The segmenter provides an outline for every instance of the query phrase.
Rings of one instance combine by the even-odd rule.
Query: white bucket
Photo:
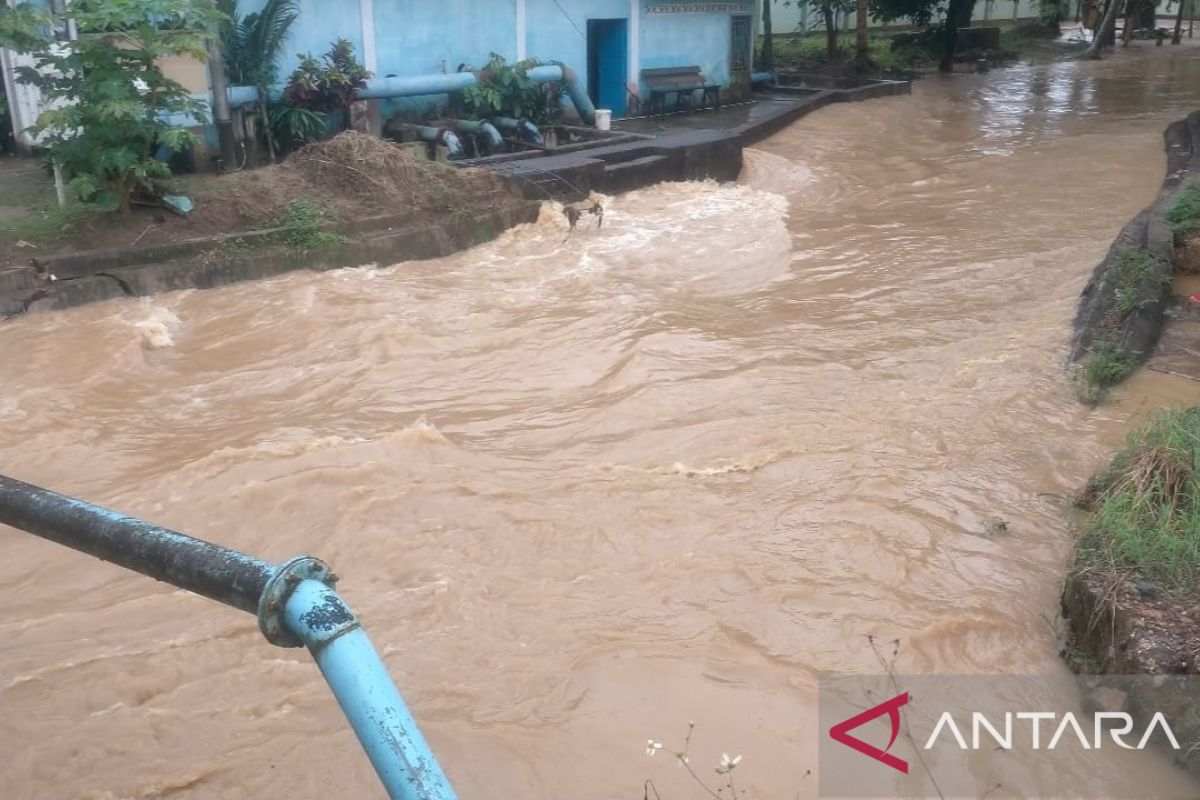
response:
[[[595,114],[595,126],[597,130],[607,131],[611,129],[612,111],[608,109],[596,109]]]

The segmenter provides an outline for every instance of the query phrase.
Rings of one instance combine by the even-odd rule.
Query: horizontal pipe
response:
[[[451,158],[458,158],[464,155],[464,149],[461,141],[457,134],[447,129],[428,126],[413,126],[419,140],[442,145],[446,147]]]
[[[437,73],[419,76],[391,77],[377,77],[368,79],[364,88],[356,92],[356,99],[385,99],[398,97],[448,94],[461,91],[477,84],[476,72],[465,71],[454,73]],[[578,74],[566,65],[558,64],[548,64],[530,68],[526,74],[534,83],[562,82],[582,121],[590,125],[595,122],[595,108]],[[239,107],[258,100],[257,90],[251,86],[232,86],[227,90],[231,107]],[[281,92],[273,89],[268,93],[271,99],[276,100],[283,96]]]
[[[503,147],[503,137],[498,129],[491,122],[476,120],[449,120],[460,132],[483,136],[486,140],[491,151],[496,151]]]
[[[293,590],[283,611],[286,627],[298,635],[310,651],[392,800],[453,800],[455,795],[433,753],[390,678],[386,668],[356,617],[333,589],[316,580],[303,580]]]
[[[57,493],[0,475],[0,522],[259,616],[260,626],[270,642],[284,646],[306,645],[322,672],[392,800],[455,800],[454,792],[358,620],[332,588],[335,578],[323,562],[303,556],[279,566]]]
[[[475,74],[470,72],[440,74],[439,73],[417,76],[371,78],[366,81],[366,86],[356,92],[356,99],[384,99],[396,97],[448,94],[461,91],[475,85],[477,81]]]
[[[274,565],[235,551],[4,476],[0,476],[0,522],[250,613],[257,613],[259,598],[276,571]]]
[[[544,137],[537,125],[527,118],[518,119],[509,117],[494,117],[491,122],[499,129],[511,132],[520,138],[540,146],[544,145]]]

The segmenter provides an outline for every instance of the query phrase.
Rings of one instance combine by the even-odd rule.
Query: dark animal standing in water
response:
[[[564,206],[563,212],[569,223],[569,232],[573,232],[579,220],[585,213],[589,213],[597,217],[597,228],[601,227],[603,223],[604,213],[604,208],[599,202],[595,202],[588,206],[583,207],[571,205]]]

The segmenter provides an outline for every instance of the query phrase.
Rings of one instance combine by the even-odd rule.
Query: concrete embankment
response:
[[[443,256],[489,241],[508,228],[535,220],[542,200],[576,200],[595,192],[615,194],[667,181],[736,179],[742,168],[742,149],[825,105],[910,93],[910,83],[902,81],[871,81],[843,88],[776,88],[769,97],[748,106],[737,122],[724,127],[687,129],[677,123],[682,117],[669,117],[666,134],[640,137],[620,144],[580,149],[552,155],[536,153],[471,161],[468,165],[488,169],[502,178],[511,197],[493,207],[452,214],[432,220],[425,216],[417,225],[404,213],[366,217],[347,223],[321,225],[321,230],[337,242],[311,250],[278,244],[288,232],[280,227],[239,230],[159,245],[91,250],[36,257],[28,264],[0,271],[0,317],[63,308],[124,296],[141,296],[185,288],[208,288],[235,282],[263,278],[293,270],[318,270],[369,263],[389,264]],[[712,119],[719,126],[721,118],[691,113],[687,121]]]
[[[1069,362],[1079,367],[1078,377],[1081,400],[1097,402],[1108,388],[1120,382],[1153,355],[1173,305],[1184,312],[1176,316],[1187,316],[1186,306],[1172,298],[1171,286],[1184,245],[1178,238],[1168,217],[1180,195],[1200,172],[1200,111],[1172,124],[1166,130],[1167,171],[1160,192],[1151,205],[1123,227],[1083,291],[1073,326]],[[1200,359],[1195,374],[1200,379]]]

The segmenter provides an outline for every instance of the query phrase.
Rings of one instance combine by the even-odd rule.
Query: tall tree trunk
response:
[[[276,163],[277,157],[277,147],[274,138],[269,116],[267,98],[267,92],[265,87],[257,87],[258,93],[258,106],[261,124],[262,124],[268,148],[268,152],[270,163]]]
[[[868,26],[868,0],[856,0],[856,40],[855,69],[860,73],[866,72],[870,65],[870,48]]]
[[[1179,6],[1172,38],[1172,45],[1177,45],[1181,44],[1182,36],[1182,25],[1186,0],[1178,0]]]
[[[773,0],[763,0],[762,16],[763,36],[763,43],[761,55],[760,68],[765,71],[773,71],[775,67],[773,48],[772,10]]]
[[[1109,0],[1102,22],[1095,34],[1092,42],[1081,57],[1095,59],[1100,58],[1100,52],[1105,40],[1115,28],[1115,20],[1122,0]]]
[[[826,51],[827,61],[831,63],[838,60],[838,33],[835,14],[833,7],[827,4],[821,6],[821,11],[825,26],[826,32]]]
[[[943,72],[953,72],[954,55],[958,28],[970,26],[975,0],[950,0],[947,10],[942,39],[942,50],[939,70]]]

